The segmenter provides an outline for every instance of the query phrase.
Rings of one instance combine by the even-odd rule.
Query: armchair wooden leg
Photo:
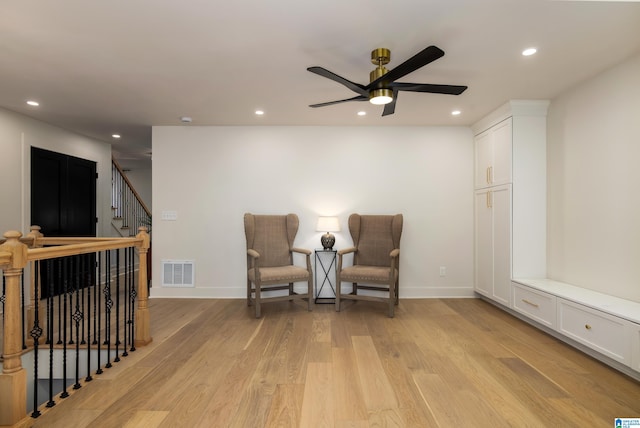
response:
[[[308,297],[308,311],[312,311],[313,299],[313,287],[311,277],[308,281],[308,293],[307,291]]]
[[[260,295],[260,288],[256,283],[255,292],[255,316],[256,318],[260,318],[261,314]]]
[[[394,310],[396,298],[395,299],[396,293],[396,289],[393,283],[391,285],[390,283],[389,294],[388,306],[389,310],[389,317],[392,318],[394,317]]]
[[[340,306],[341,286],[341,281],[339,277],[336,280],[336,285],[335,308],[336,312],[340,312]]]
[[[247,306],[251,306],[252,296],[252,284],[250,280],[247,280]]]

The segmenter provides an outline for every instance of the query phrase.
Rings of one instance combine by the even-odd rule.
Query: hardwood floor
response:
[[[280,302],[263,305],[263,319],[255,319],[244,300],[210,300],[154,299],[150,301],[153,343],[134,352],[52,408],[36,420],[25,420],[19,426],[52,427],[331,427],[574,427],[613,427],[614,417],[640,417],[640,384],[483,301],[475,299],[435,299],[401,300],[394,319],[387,318],[385,305],[368,302],[344,302],[342,312],[336,314],[333,305],[316,305],[311,313],[300,303]]]

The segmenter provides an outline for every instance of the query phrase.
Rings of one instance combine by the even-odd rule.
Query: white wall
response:
[[[337,249],[353,244],[346,228],[348,215],[353,212],[368,214],[404,214],[404,229],[401,245],[401,297],[471,296],[473,284],[473,145],[471,129],[463,127],[206,127],[153,127],[153,287],[150,294],[154,297],[242,297],[246,295],[246,255],[243,219],[244,212],[281,214],[292,212],[300,216],[300,227],[295,245],[311,249],[318,248],[321,233],[314,230],[318,215],[336,215],[340,217],[342,231],[335,234]],[[173,288],[161,286],[160,263],[162,259],[195,261],[195,288]],[[177,221],[161,221],[162,211],[177,211]],[[439,266],[447,266],[447,276],[439,277]]]
[[[30,154],[32,146],[73,156],[96,162],[99,176],[97,184],[97,213],[99,220],[97,227],[97,236],[110,236],[112,214],[110,209],[111,173],[111,145],[103,142],[73,133],[7,110],[0,109],[0,152],[2,156],[2,163],[0,167],[0,199],[1,203],[0,216],[0,233],[4,234],[7,230],[18,230],[24,234],[28,233],[30,224]],[[47,230],[42,231],[46,236]]]
[[[548,277],[639,302],[640,301],[640,57],[636,57],[578,86],[552,101],[548,116]]]

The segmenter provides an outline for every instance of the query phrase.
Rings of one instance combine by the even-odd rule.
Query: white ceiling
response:
[[[640,3],[602,1],[480,0],[239,0],[234,2],[210,0],[1,0],[0,5],[0,106],[111,143],[124,168],[139,168],[149,164],[152,125],[181,125],[180,116],[193,117],[191,126],[204,125],[470,125],[509,99],[550,99],[586,79],[640,52]],[[365,102],[353,102],[315,109],[308,104],[348,98],[357,95],[335,82],[306,71],[307,67],[319,65],[352,81],[367,84],[371,69],[370,51],[381,46],[392,50],[390,70],[430,44],[445,50],[445,56],[398,81],[466,85],[470,88],[460,96],[402,92],[393,116],[381,117],[382,108]],[[539,50],[533,57],[522,57],[519,52],[533,45]],[[27,99],[39,100],[40,108],[26,106]],[[110,134],[121,133],[121,142],[114,142]],[[253,113],[257,108],[267,112],[260,118]],[[450,115],[453,108],[463,111],[459,117]],[[362,118],[355,114],[361,109],[368,113]]]

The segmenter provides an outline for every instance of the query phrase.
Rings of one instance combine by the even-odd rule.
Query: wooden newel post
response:
[[[150,318],[148,304],[149,293],[148,293],[147,270],[147,253],[150,247],[150,237],[145,226],[141,226],[136,237],[143,242],[138,246],[139,258],[138,289],[138,310],[136,311],[135,322],[136,331],[135,346],[143,346],[149,344],[152,340],[150,332]]]
[[[9,253],[11,258],[9,265],[3,266],[4,276],[6,281],[4,315],[3,355],[4,359],[2,373],[0,373],[0,425],[12,425],[24,418],[27,414],[26,373],[21,363],[22,344],[21,319],[21,276],[27,263],[27,246],[20,242],[22,234],[17,231],[10,231],[3,234],[7,241],[0,246],[0,253]]]

